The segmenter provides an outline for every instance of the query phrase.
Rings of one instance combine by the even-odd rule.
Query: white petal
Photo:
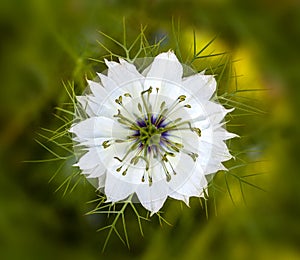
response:
[[[78,138],[82,139],[97,138],[105,137],[109,138],[116,137],[126,137],[128,134],[128,130],[122,129],[120,125],[113,120],[106,117],[98,116],[100,117],[95,117],[89,118],[74,125],[73,125],[69,131],[76,134]]]
[[[139,160],[139,162],[135,165],[131,165],[127,170],[127,172],[125,176],[122,176],[121,174],[126,168],[126,166],[123,166],[122,170],[120,172],[119,178],[125,183],[129,183],[137,185],[143,184],[142,181],[142,177],[144,173],[145,169],[145,163],[143,160]],[[132,158],[132,156],[129,156],[129,158]],[[129,161],[128,164],[129,166]]]
[[[95,109],[93,108],[95,107],[91,107],[91,105],[89,103],[88,96],[76,96],[77,101],[80,103],[81,107],[80,109],[83,109],[88,116],[91,117],[95,116],[96,114],[97,113],[93,112],[99,108]]]
[[[76,134],[78,138],[90,138],[107,137],[111,137],[112,125],[113,123],[111,119],[107,119],[102,117],[92,117],[73,125],[69,131]]]
[[[221,127],[220,127],[214,130],[214,137],[218,139],[225,140],[231,139],[236,137],[240,137],[237,134],[231,133],[227,131],[227,130]]]
[[[173,52],[169,51],[169,52],[162,53],[155,57],[147,74],[147,78],[162,79],[166,79],[164,80],[180,83],[182,78],[183,70],[182,66]]]
[[[182,84],[193,96],[200,100],[209,100],[212,96],[216,89],[216,81],[212,75],[204,75],[200,73],[193,75],[183,79]]]
[[[108,77],[100,73],[97,74],[100,78],[103,85],[108,91],[110,94],[111,99],[113,100],[126,93],[128,93],[134,98],[135,98],[139,97],[141,92],[144,90],[143,85],[144,78],[141,74],[136,75],[129,71],[121,65],[117,63],[113,63],[118,65],[113,66]],[[112,77],[114,74],[118,75],[119,79],[116,79],[116,76]]]
[[[93,147],[88,149],[88,152],[83,155],[75,165],[85,172],[84,174],[91,175],[90,177],[96,178],[103,174],[107,168],[114,168],[117,163],[115,159],[113,157],[115,156],[114,151],[115,150],[111,147],[105,149],[102,147]]]
[[[117,109],[117,105],[113,100],[112,102],[111,97],[101,101],[102,100],[97,97],[91,96],[88,96],[88,105],[96,116],[102,116],[106,117],[111,118],[116,114]]]
[[[108,97],[108,93],[106,89],[103,86],[96,82],[89,80],[87,80],[89,86],[93,94],[99,101],[99,103],[101,103]]]
[[[101,82],[105,89],[107,89],[108,92],[112,92],[113,90],[117,89],[118,86],[117,83],[107,76],[101,73],[97,73],[98,77],[100,78]]]
[[[119,58],[119,61],[122,66],[123,66],[129,71],[136,75],[137,75],[137,76],[139,79],[141,75],[133,64],[128,62],[125,60],[121,58]]]
[[[184,195],[179,193],[175,191],[174,191],[170,193],[169,196],[177,200],[181,200],[184,201],[187,206],[189,206],[189,196]]]
[[[90,174],[87,178],[100,178],[101,176],[105,176],[106,169],[104,165],[101,164],[101,166],[96,167]]]
[[[89,117],[92,117],[100,115],[105,116],[111,118],[113,115],[115,110],[113,110],[110,106],[109,108],[105,105],[101,105],[97,99],[93,96],[89,95],[85,96],[76,96],[76,98],[80,104],[82,106],[81,107]]]
[[[199,197],[203,194],[203,189],[207,187],[207,182],[204,176],[203,171],[200,164],[198,163],[194,163],[194,167],[193,171],[189,172],[187,172],[187,171],[183,165],[178,165],[177,169],[179,173],[173,178],[176,182],[178,180],[174,179],[179,175],[181,180],[182,178],[182,183],[171,183],[174,184],[169,186],[175,191],[179,193],[189,197],[194,196]],[[181,177],[180,174],[184,175],[184,177]]]
[[[94,100],[91,99],[96,98],[90,95],[86,95],[88,96],[78,96],[77,99],[80,103],[82,106],[82,108],[89,117],[94,117],[98,115],[101,105],[98,103],[98,99],[96,103]]]
[[[104,174],[98,177],[98,189],[100,189],[104,187],[105,186],[106,178],[106,174]]]
[[[168,184],[170,188],[170,194],[173,192],[178,192],[187,196],[198,196],[195,194],[200,194],[202,190],[201,182],[196,180],[203,178],[203,171],[200,165],[194,161],[191,157],[186,154],[182,152],[174,157],[170,157],[168,158],[176,174],[172,174],[172,167],[169,171],[171,175],[171,179]],[[190,193],[187,192],[183,193],[181,189],[187,189],[185,185],[188,184],[188,188],[190,189]]]
[[[99,159],[98,155],[97,148],[92,148],[88,150],[88,152],[83,155],[75,166],[79,166],[81,170],[89,170],[93,169],[97,166],[99,165],[99,161],[101,162]],[[92,171],[89,171],[88,174],[91,174]]]
[[[75,145],[77,146],[81,146],[80,147],[82,146],[91,147],[101,147],[104,141],[107,141],[107,137],[101,137],[97,138],[89,138],[81,139],[79,144]]]
[[[98,83],[93,81],[87,80],[87,81],[92,92],[92,94],[90,95],[85,96],[83,102],[80,102],[88,115],[91,117],[96,116],[103,116],[111,118],[113,117],[117,110],[115,100],[115,98],[119,96],[116,96],[112,97],[109,93],[102,85]]]
[[[184,130],[186,131],[182,131],[182,144],[183,144],[185,149],[192,152],[197,153],[198,153],[198,150],[201,149],[200,139],[197,133],[193,132],[189,130]]]
[[[133,68],[134,66],[123,60],[122,59],[122,63],[119,63],[105,60],[105,62],[108,67],[108,77],[114,80],[117,85],[123,85],[127,82],[131,82],[136,80],[140,80],[144,78],[137,70]]]
[[[199,111],[198,117],[193,120],[196,121],[198,120],[201,121],[205,118],[209,117],[209,118],[211,125],[215,125],[220,123],[223,120],[227,113],[228,113],[234,110],[235,109],[227,109],[225,108],[220,104],[215,103],[210,101],[206,101],[201,104],[205,111]],[[198,127],[200,126],[195,126]]]
[[[203,169],[205,175],[216,172],[219,170],[225,170],[225,169],[221,162],[226,161],[232,158],[225,143],[222,141],[217,141],[214,143],[210,143],[205,140],[201,140],[201,144],[200,145],[201,149],[199,151],[199,162],[201,166]]]
[[[105,188],[105,192],[108,201],[117,202],[125,199],[130,195],[134,193],[136,186],[136,185],[122,181],[119,177],[115,176],[117,174],[121,175],[119,174],[121,173],[115,172],[116,173],[108,172],[106,177]]]
[[[149,171],[152,177],[152,180],[155,184],[155,182],[159,182],[166,179],[166,176],[163,168],[160,162],[155,159],[151,159],[150,162],[150,169]],[[148,183],[148,180],[145,180],[146,183]]]
[[[86,109],[87,103],[87,97],[85,96],[76,96],[77,101],[79,102],[83,109]]]
[[[209,163],[208,165],[207,163],[205,170],[204,168],[205,174],[206,175],[213,174],[219,171],[227,171],[227,168],[221,163],[215,164],[217,163]]]
[[[150,187],[148,184],[142,184],[137,187],[136,192],[137,195],[140,202],[146,209],[150,211],[152,215],[158,212],[163,205],[168,195],[168,186],[165,180],[162,180],[158,182],[154,182]]]

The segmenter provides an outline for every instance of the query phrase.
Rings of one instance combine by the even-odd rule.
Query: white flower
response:
[[[134,193],[142,205],[153,214],[159,211],[168,197],[183,201],[188,204],[190,196],[201,197],[208,184],[205,176],[226,168],[221,163],[232,158],[224,141],[237,135],[228,132],[222,127],[224,116],[231,111],[210,100],[216,89],[216,82],[213,76],[200,73],[187,77],[183,77],[183,68],[174,53],[170,51],[156,56],[150,66],[140,73],[134,65],[122,59],[118,62],[105,61],[108,68],[107,76],[103,74],[98,74],[101,82],[88,81],[91,93],[77,97],[88,118],[79,118],[69,131],[75,134],[74,141],[86,151],[76,164],[87,178],[97,179],[97,187],[105,193],[108,202],[117,202],[126,199]]]

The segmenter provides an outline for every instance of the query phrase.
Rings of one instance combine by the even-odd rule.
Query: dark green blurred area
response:
[[[0,259],[112,259],[116,258],[129,259],[300,259],[300,169],[299,165],[300,127],[298,116],[300,100],[300,6],[297,0],[277,1],[229,1],[224,0],[206,1],[124,1],[112,0],[108,1],[58,0],[49,1],[27,0],[1,0],[0,5],[0,77],[1,88],[0,101],[0,155]],[[85,203],[94,198],[94,189],[89,185],[80,185],[70,194],[62,196],[62,192],[54,192],[65,176],[56,177],[49,185],[49,180],[57,168],[56,164],[39,164],[21,163],[26,160],[50,158],[48,152],[33,141],[42,127],[54,129],[57,125],[53,115],[55,106],[63,100],[65,95],[62,82],[74,81],[78,91],[82,90],[85,78],[96,70],[100,71],[105,68],[89,60],[89,58],[99,58],[103,53],[96,40],[103,40],[97,31],[101,30],[114,37],[122,38],[122,17],[126,17],[128,38],[133,39],[139,31],[140,24],[148,25],[147,35],[151,40],[163,34],[171,34],[171,20],[180,18],[182,30],[193,29],[219,34],[219,38],[233,51],[241,47],[247,49],[254,61],[255,67],[269,92],[257,95],[261,106],[270,112],[267,116],[250,119],[242,131],[251,135],[247,140],[255,146],[264,148],[261,158],[270,160],[264,166],[268,173],[254,181],[266,189],[267,193],[246,186],[246,206],[241,202],[235,207],[226,194],[219,194],[218,215],[214,216],[213,203],[209,202],[209,217],[206,221],[205,212],[194,199],[191,209],[185,208],[182,212],[178,204],[166,203],[166,217],[174,226],[160,228],[155,219],[150,223],[145,223],[145,238],[138,233],[136,219],[128,220],[128,233],[131,243],[130,251],[114,236],[102,256],[101,249],[106,233],[95,233],[104,219],[99,216],[83,216],[91,207]],[[111,44],[108,48],[115,49],[115,45]]]

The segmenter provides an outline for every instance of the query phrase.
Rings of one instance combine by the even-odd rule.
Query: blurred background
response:
[[[105,1],[81,0],[1,0],[0,5],[0,173],[0,259],[116,259],[251,259],[300,259],[300,188],[299,169],[300,125],[298,116],[300,100],[300,5],[298,0],[273,1],[193,0],[184,1],[158,0],[135,1],[131,0],[109,0]],[[215,194],[216,204],[212,199],[208,203],[208,216],[197,200],[192,200],[190,208],[170,202],[165,205],[166,217],[173,226],[159,225],[157,218],[153,218],[150,223],[144,223],[144,238],[139,232],[136,219],[128,215],[128,232],[131,248],[127,249],[116,236],[112,236],[104,253],[100,253],[107,233],[95,231],[106,221],[100,216],[84,216],[92,207],[86,202],[95,198],[94,188],[88,184],[79,184],[72,193],[55,192],[66,176],[60,174],[49,183],[57,168],[57,163],[22,163],[27,160],[50,158],[49,153],[34,141],[42,128],[56,129],[57,125],[54,115],[56,106],[61,104],[65,96],[63,82],[74,81],[78,92],[82,91],[85,77],[103,69],[102,65],[91,60],[99,58],[105,53],[97,41],[104,41],[109,49],[118,51],[117,46],[99,34],[100,30],[119,40],[123,37],[122,17],[126,18],[128,41],[134,39],[140,31],[140,24],[148,25],[145,34],[151,42],[167,35],[162,47],[169,49],[172,45],[172,19],[180,21],[183,52],[189,54],[193,44],[193,30],[195,30],[199,48],[218,35],[211,48],[217,51],[231,51],[235,64],[236,78],[241,89],[269,89],[267,91],[242,92],[239,101],[266,112],[238,118],[236,129],[233,123],[231,130],[243,136],[242,141],[235,140],[237,149],[246,150],[250,147],[257,152],[243,153],[243,160],[256,162],[235,170],[235,174],[245,177],[248,182],[263,188],[266,192],[249,185],[244,185],[229,178],[231,193],[226,188],[224,177],[217,175],[216,181],[225,191]],[[68,175],[69,165],[63,172]]]

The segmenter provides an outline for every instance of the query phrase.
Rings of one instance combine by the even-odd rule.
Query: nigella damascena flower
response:
[[[88,81],[91,93],[76,97],[87,116],[83,119],[78,117],[70,130],[74,135],[74,141],[86,151],[79,159],[76,164],[87,178],[96,179],[98,188],[105,193],[108,202],[118,202],[134,195],[144,207],[152,213],[158,212],[168,197],[183,201],[188,204],[190,197],[202,197],[208,184],[206,176],[225,169],[222,162],[232,158],[224,141],[237,135],[227,132],[223,127],[223,118],[229,111],[221,105],[210,100],[216,89],[216,82],[213,76],[200,73],[187,77],[183,77],[183,67],[173,52],[169,51],[156,56],[150,66],[140,73],[134,65],[122,59],[117,62],[105,61],[108,68],[107,75],[99,74],[100,82]]]

